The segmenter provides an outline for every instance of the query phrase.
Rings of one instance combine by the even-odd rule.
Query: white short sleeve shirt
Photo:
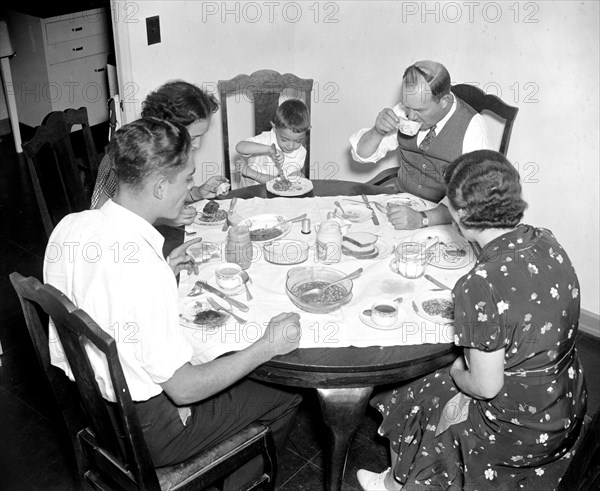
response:
[[[133,400],[142,401],[158,395],[162,390],[160,384],[170,379],[176,370],[192,359],[192,348],[184,337],[178,322],[178,300],[176,280],[172,270],[162,255],[163,237],[150,223],[134,213],[108,200],[102,208],[68,215],[57,226],[49,239],[44,260],[44,281],[58,288],[78,307],[85,311],[99,326],[116,340],[120,359]],[[103,355],[90,347],[88,351],[103,395],[108,400],[115,401],[113,388]],[[73,376],[54,326],[50,322],[50,351],[52,364],[64,370],[72,380]]]
[[[303,169],[306,156],[306,149],[302,144],[298,149],[293,152],[284,154],[284,161],[282,170],[286,177],[293,173],[298,173]],[[270,175],[274,178],[278,175],[278,170],[272,158],[268,155],[257,155],[248,157],[248,166],[257,171]],[[277,138],[274,128],[269,131],[265,131],[258,135],[247,139],[246,141],[262,144],[269,146],[275,144],[276,148],[281,151],[277,142]],[[253,180],[250,184],[256,184]]]

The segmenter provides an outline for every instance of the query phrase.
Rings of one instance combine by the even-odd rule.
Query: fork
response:
[[[208,299],[208,303],[216,310],[220,310],[226,312],[239,322],[239,323],[244,324],[248,321],[240,317],[234,313],[230,310],[225,308],[218,303],[213,299],[209,297]]]

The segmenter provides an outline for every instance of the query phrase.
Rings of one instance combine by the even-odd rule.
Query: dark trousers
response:
[[[258,421],[270,427],[278,453],[282,450],[293,419],[301,401],[301,397],[293,392],[244,379],[219,394],[191,406],[191,415],[183,426],[177,408],[164,393],[136,405],[146,441],[156,467],[171,465],[182,461],[228,438],[253,422]]]

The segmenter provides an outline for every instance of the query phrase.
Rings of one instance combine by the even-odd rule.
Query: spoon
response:
[[[253,298],[250,291],[248,286],[248,282],[251,281],[251,280],[248,274],[245,270],[241,270],[241,275],[246,292],[246,297],[248,301],[252,300]]]
[[[347,279],[353,279],[358,277],[363,272],[363,268],[360,268],[355,271],[329,284],[323,288],[314,288],[309,290],[305,292],[300,296],[303,301],[309,301],[314,298],[321,296],[326,290],[332,286],[341,282]]]
[[[346,215],[346,214],[343,208],[339,202],[340,201],[335,201],[334,203],[342,212],[342,217],[345,217]]]

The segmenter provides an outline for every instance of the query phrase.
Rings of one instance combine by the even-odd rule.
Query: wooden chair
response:
[[[491,115],[495,119],[503,121],[503,128],[500,145],[498,151],[504,155],[507,154],[508,148],[513,127],[519,108],[507,104],[501,100],[498,96],[486,93],[477,87],[466,84],[458,84],[451,87],[453,94],[468,104],[479,113]],[[396,177],[398,168],[394,167],[383,170],[366,183],[369,184],[380,185]]]
[[[276,454],[270,428],[258,423],[252,424],[229,439],[182,463],[170,467],[154,468],[138,417],[127,386],[119,359],[115,340],[98,326],[86,313],[73,305],[66,296],[50,285],[45,285],[32,277],[26,278],[14,271],[9,277],[19,297],[34,344],[41,347],[44,343],[43,324],[37,313],[38,306],[53,320],[75,378],[82,404],[90,424],[78,432],[79,443],[89,465],[83,476],[94,489],[151,490],[165,490],[202,489],[222,482],[224,478],[236,469],[258,456],[263,456],[264,475],[243,489],[274,489],[276,473]],[[94,346],[106,359],[117,400],[115,404],[103,399],[86,352],[85,346]],[[43,357],[43,363],[49,365],[47,343]]]
[[[87,419],[81,406],[77,389],[74,383],[69,380],[64,372],[50,363],[48,324],[48,315],[28,298],[27,292],[35,289],[39,282],[32,278],[27,280],[17,273],[11,273],[10,278],[19,298],[27,327],[37,359],[52,393],[59,418],[64,428],[64,435],[70,439],[70,455],[75,471],[73,477],[81,486],[81,479],[88,467],[88,463],[83,453],[77,436],[79,431],[87,426]]]
[[[302,94],[297,97],[302,99],[310,111],[311,107],[311,96],[313,84],[313,79],[302,79],[290,73],[282,74],[272,70],[264,69],[256,71],[250,75],[242,74],[228,80],[219,80],[218,86],[221,108],[224,166],[224,174],[228,179],[232,179],[232,167],[235,169],[235,162],[233,166],[230,155],[230,116],[228,112],[228,96],[235,95],[253,103],[254,122],[253,135],[272,130],[270,123],[279,104],[279,97],[287,90],[292,90]],[[310,174],[310,130],[306,135],[304,145],[307,151],[304,167],[304,174],[308,179]],[[233,173],[240,172],[237,168]],[[234,146],[237,142],[232,142]]]
[[[36,129],[32,139],[23,144],[23,151],[26,158],[46,234],[49,236],[56,224],[68,213],[82,211],[89,208],[91,195],[97,174],[99,162],[98,156],[88,120],[87,108],[83,107],[78,109],[68,109],[64,111],[54,111],[48,114]],[[81,133],[73,130],[81,127]]]

